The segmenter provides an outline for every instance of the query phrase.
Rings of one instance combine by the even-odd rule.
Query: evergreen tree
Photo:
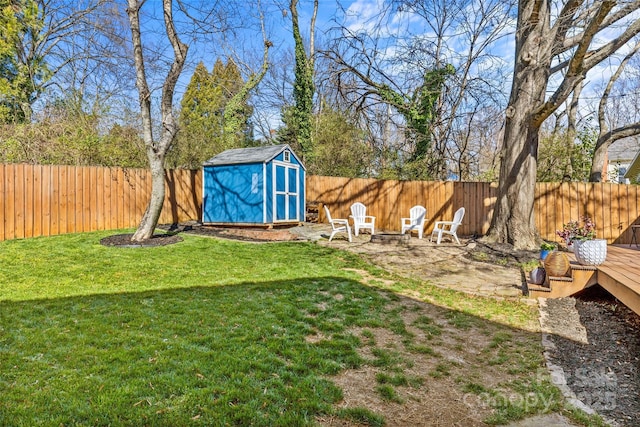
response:
[[[224,121],[225,109],[231,100],[241,89],[244,83],[239,69],[235,63],[230,60],[225,64],[222,60],[217,59],[210,74],[202,62],[198,64],[183,96],[179,121],[180,127],[177,137],[167,157],[167,163],[170,167],[199,168],[205,160],[229,148],[247,146],[246,139],[251,135],[249,118],[252,113],[252,109],[245,101],[237,111],[236,118],[239,123],[239,137],[226,138],[224,132]]]
[[[2,28],[2,37],[0,37],[0,123],[14,123],[29,122],[31,118],[31,106],[39,94],[43,83],[51,76],[43,57],[37,54],[31,47],[37,43],[44,25],[44,16],[35,0],[0,0],[0,28]]]

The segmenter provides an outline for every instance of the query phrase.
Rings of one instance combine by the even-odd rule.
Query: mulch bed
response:
[[[177,243],[184,240],[177,234],[182,233],[194,234],[248,242],[263,242],[286,241],[299,240],[298,236],[285,229],[243,228],[230,228],[214,227],[199,225],[161,225],[157,227],[168,232],[165,234],[154,234],[151,239],[148,239],[142,242],[131,242],[132,234],[122,234],[105,237],[99,242],[106,246],[131,247],[146,247],[163,246]]]
[[[240,227],[236,228],[230,227],[223,227],[207,226],[199,225],[183,225],[159,226],[159,228],[165,229],[170,232],[175,232],[201,235],[220,238],[250,242],[263,242],[290,241],[299,240],[298,236],[292,233],[286,228],[281,229],[253,228]]]
[[[152,237],[141,242],[133,242],[131,239],[134,234],[120,234],[106,237],[100,240],[100,243],[105,246],[130,247],[152,247],[163,246],[177,243],[183,241],[182,237],[174,234],[157,234],[152,236]]]
[[[593,286],[576,297],[576,308],[579,314],[581,323],[587,331],[588,344],[582,344],[554,334],[551,338],[557,348],[551,355],[553,363],[563,368],[567,379],[567,384],[577,397],[615,425],[624,426],[637,426],[640,419],[640,317],[599,286]]]

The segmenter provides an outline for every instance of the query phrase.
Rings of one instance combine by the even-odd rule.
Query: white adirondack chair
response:
[[[418,234],[419,239],[422,239],[423,235],[424,224],[426,213],[426,208],[420,205],[416,205],[410,209],[410,218],[401,218],[401,234],[404,234],[407,230],[410,233],[415,230]]]
[[[434,226],[430,239],[431,242],[435,233],[437,236],[437,244],[440,244],[442,239],[443,235],[450,235],[459,245],[460,242],[457,236],[456,232],[462,221],[465,213],[465,208],[461,207],[455,212],[453,221],[437,221]]]
[[[327,206],[325,204],[324,208],[326,217],[330,224],[332,228],[332,232],[330,236],[329,241],[331,241],[334,236],[339,232],[343,232],[347,233],[348,238],[349,242],[352,242],[351,227],[350,227],[348,219],[333,219]]]
[[[372,235],[374,235],[375,217],[366,215],[366,206],[360,202],[356,202],[350,206],[352,215],[350,215],[354,222],[354,226],[353,226],[355,235],[358,236],[360,229],[369,229]]]

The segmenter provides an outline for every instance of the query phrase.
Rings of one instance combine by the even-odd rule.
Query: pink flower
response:
[[[578,221],[573,220],[563,225],[563,230],[556,230],[556,234],[564,240],[568,242],[575,239],[580,240],[589,240],[594,239],[596,235],[595,230],[595,223],[587,216],[581,216],[582,227]]]

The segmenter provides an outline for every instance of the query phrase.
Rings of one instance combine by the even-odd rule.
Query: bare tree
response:
[[[629,62],[640,49],[640,40],[635,45],[624,58],[610,78],[600,99],[598,110],[598,115],[599,133],[593,158],[589,180],[592,182],[598,182],[602,181],[602,174],[605,159],[608,148],[617,140],[640,134],[640,121],[637,121],[637,116],[635,122],[629,123],[610,129],[607,123],[606,113],[609,100],[613,87],[623,73],[625,68]]]
[[[483,0],[469,2],[450,0],[423,2],[396,0],[389,3],[360,27],[353,26],[348,22],[339,26],[341,32],[334,45],[324,53],[335,62],[334,72],[338,75],[337,82],[345,99],[357,110],[374,110],[379,103],[391,105],[394,110],[393,122],[408,132],[398,158],[411,161],[420,158],[427,176],[443,179],[448,177],[450,171],[469,164],[460,157],[478,155],[469,151],[474,144],[470,144],[471,133],[461,138],[467,127],[478,125],[483,114],[477,114],[483,109],[491,110],[504,105],[502,85],[505,80],[503,61],[491,52],[498,42],[512,31],[510,16],[515,4],[509,1]],[[346,78],[347,73],[356,76],[355,80]]]
[[[264,16],[260,5],[260,1],[258,1],[259,14],[261,29],[263,37],[263,55],[262,64],[259,71],[251,74],[243,86],[229,101],[225,107],[223,118],[224,135],[227,142],[226,146],[232,146],[232,141],[237,140],[237,135],[241,130],[241,121],[237,118],[242,117],[242,111],[251,93],[260,83],[268,71],[269,65],[268,57],[269,55],[269,50],[274,44],[267,38],[264,21]]]
[[[536,248],[539,239],[534,220],[533,210],[538,150],[539,132],[542,123],[562,105],[589,71],[627,44],[640,30],[640,20],[633,20],[633,15],[640,7],[640,0],[621,2],[606,0],[593,1],[573,0],[554,2],[550,0],[519,0],[514,73],[509,103],[507,110],[502,152],[499,189],[494,213],[488,239],[511,244],[518,248]],[[595,42],[605,32],[613,31],[616,25],[624,25],[618,29],[618,36],[603,44]],[[551,90],[551,95],[547,96],[547,90]]]
[[[165,197],[165,179],[164,162],[165,156],[178,130],[173,110],[173,102],[175,87],[186,60],[188,50],[188,46],[180,41],[174,22],[172,0],[163,0],[163,13],[166,36],[173,49],[174,59],[165,77],[162,92],[160,105],[161,111],[161,122],[160,137],[156,139],[153,134],[153,124],[151,108],[151,93],[147,80],[143,50],[142,35],[140,23],[140,11],[146,0],[128,0],[127,13],[130,21],[136,77],[143,128],[143,138],[152,176],[152,190],[148,205],[137,229],[132,238],[133,241],[141,241],[151,238],[159,219]]]
[[[16,46],[16,58],[17,65],[24,77],[30,80],[29,86],[31,93],[23,94],[22,109],[28,123],[32,119],[33,107],[41,98],[43,93],[51,91],[67,94],[70,87],[81,90],[91,76],[100,75],[104,78],[104,72],[97,72],[98,64],[104,63],[113,57],[115,43],[122,45],[122,40],[115,40],[120,33],[118,26],[119,22],[112,12],[112,0],[90,0],[83,2],[68,0],[35,0],[42,24],[24,33]],[[46,74],[41,72],[44,63]]]

